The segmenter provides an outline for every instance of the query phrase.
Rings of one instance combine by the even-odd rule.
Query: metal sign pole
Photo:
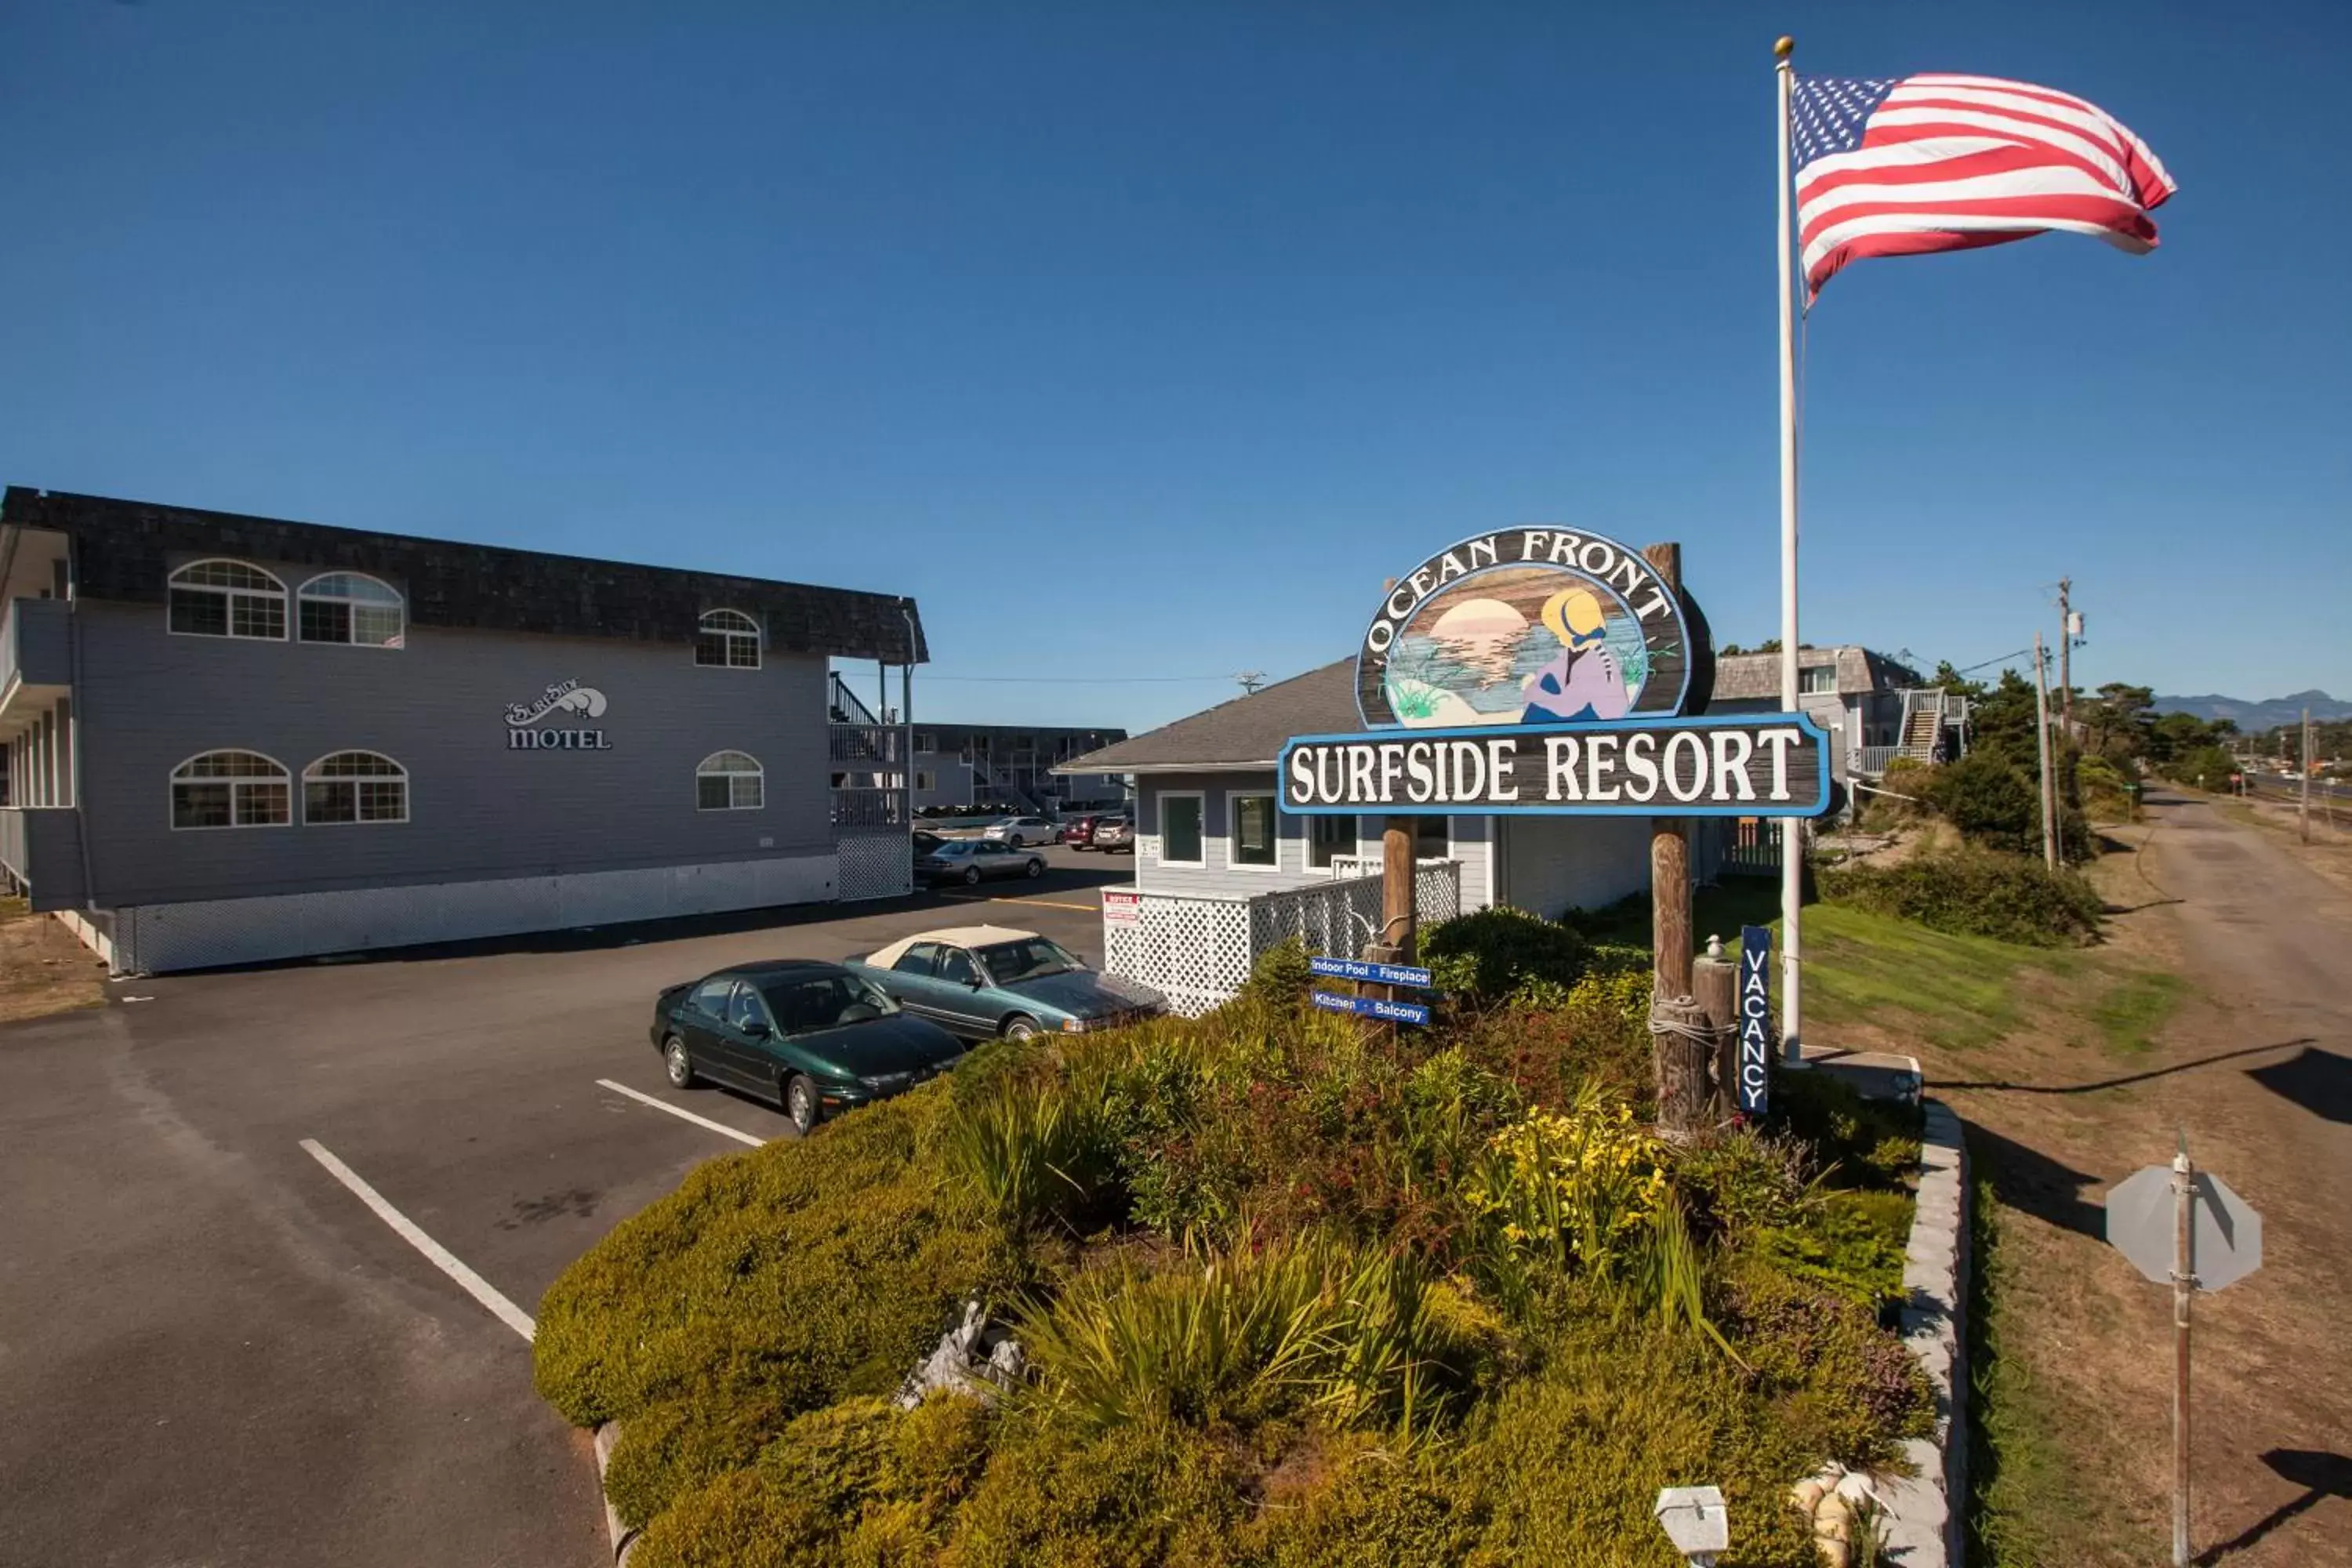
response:
[[[2188,1568],[2189,1553],[2190,1422],[2189,1394],[2191,1303],[2195,1286],[2192,1234],[2194,1176],[2183,1131],[2172,1168],[2175,1207],[2173,1286],[2176,1342],[2176,1371],[2173,1399],[2175,1492],[2172,1517],[2172,1562],[2175,1568]]]

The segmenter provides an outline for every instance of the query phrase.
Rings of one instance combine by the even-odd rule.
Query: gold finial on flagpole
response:
[[[1789,36],[1783,36],[1776,40],[1773,49],[1776,59],[1786,60],[1791,56],[1794,47],[1794,38]]]

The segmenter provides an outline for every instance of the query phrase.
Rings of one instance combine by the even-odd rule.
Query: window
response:
[[[741,612],[722,609],[707,612],[700,616],[695,647],[695,662],[700,667],[758,668],[761,663],[761,640],[757,622]]]
[[[1202,797],[1199,793],[1163,794],[1160,798],[1161,833],[1161,858],[1162,862],[1202,864]]]
[[[168,629],[174,634],[278,640],[286,638],[286,590],[281,581],[265,571],[233,560],[209,560],[190,563],[171,574],[168,587]]]
[[[1449,817],[1440,816],[1416,816],[1414,852],[1416,859],[1440,859],[1447,858],[1449,853]]]
[[[919,752],[932,753],[938,751],[937,735],[933,732],[918,732],[915,737],[914,750]]]
[[[938,944],[931,942],[917,942],[910,945],[892,967],[895,972],[919,976],[930,976],[934,972],[939,949]]]
[[[740,752],[724,751],[706,758],[697,768],[697,802],[698,811],[754,810],[763,807],[763,776],[758,761]]]
[[[723,1019],[726,1016],[730,997],[736,983],[730,977],[720,976],[701,983],[692,994],[691,1004],[698,1011],[713,1019]]]
[[[1352,816],[1316,816],[1308,818],[1308,864],[1314,868],[1329,868],[1336,857],[1355,855],[1358,851],[1358,819]]]
[[[1237,795],[1230,797],[1232,862],[1237,865],[1273,867],[1277,863],[1277,822],[1273,795]]]
[[[298,637],[299,641],[398,648],[404,645],[404,602],[398,592],[375,578],[354,573],[332,573],[315,577],[304,584],[298,595]]]
[[[942,982],[958,984],[976,984],[981,983],[981,976],[970,954],[961,948],[941,947],[937,975]]]
[[[1801,694],[1834,693],[1837,689],[1837,672],[1834,665],[1819,665],[1800,668],[1798,689]]]
[[[739,1032],[761,1027],[772,1029],[767,1008],[755,989],[748,984],[738,984],[730,1004],[727,1021]]]
[[[919,792],[930,792],[936,788],[936,776],[934,773],[918,770],[915,775],[915,788]]]
[[[289,825],[290,821],[290,782],[287,769],[270,758],[252,752],[227,750],[202,753],[180,764],[171,774],[172,823],[174,829],[203,829]]]
[[[407,776],[404,768],[390,758],[368,751],[347,751],[322,757],[304,770],[304,822],[312,825],[405,822],[408,818]]]

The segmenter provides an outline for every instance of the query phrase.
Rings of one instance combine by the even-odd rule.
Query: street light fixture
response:
[[[1728,1549],[1727,1512],[1720,1489],[1713,1486],[1661,1489],[1655,1505],[1655,1515],[1675,1549],[1695,1568],[1714,1568],[1718,1554]]]

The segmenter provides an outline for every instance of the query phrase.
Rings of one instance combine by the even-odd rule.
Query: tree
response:
[[[2095,699],[2084,704],[2081,710],[2091,739],[2091,751],[2096,755],[2129,758],[2146,754],[2145,733],[2151,721],[2152,689],[2111,681],[2098,688]]]

